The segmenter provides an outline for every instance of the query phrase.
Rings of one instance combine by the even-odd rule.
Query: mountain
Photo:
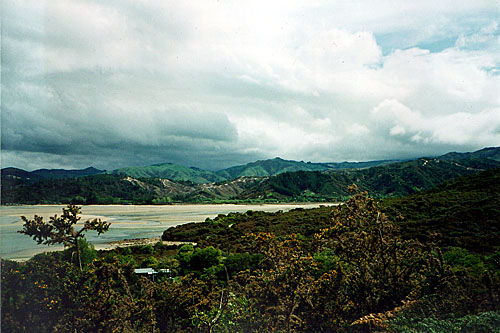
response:
[[[491,159],[496,161],[500,161],[500,147],[489,147],[473,152],[468,152],[464,153],[452,152],[446,154],[438,157],[437,158],[441,160],[458,160],[463,159],[480,158],[484,158]]]
[[[92,175],[100,174],[105,172],[104,170],[100,170],[93,167],[87,167],[89,168],[78,170],[54,169],[39,169],[31,172],[31,175],[39,177],[45,179],[56,179],[71,178]]]
[[[243,193],[248,198],[275,198],[281,200],[323,200],[334,199],[341,200],[348,195],[346,187],[355,183],[362,190],[366,190],[375,197],[402,196],[431,188],[442,182],[461,176],[471,174],[490,169],[500,167],[500,162],[490,159],[464,159],[457,161],[444,161],[437,159],[428,159],[422,158],[414,161],[401,162],[364,169],[320,172],[308,172],[302,171],[285,173],[270,177],[256,187],[250,189]]]
[[[71,202],[80,204],[89,203],[109,204],[128,203],[153,203],[158,204],[176,202],[236,202],[240,201],[265,202],[290,201],[342,201],[348,197],[347,186],[354,184],[378,198],[403,196],[421,191],[428,190],[443,182],[458,177],[500,167],[500,161],[496,160],[499,148],[488,148],[472,153],[455,153],[447,154],[442,158],[422,158],[405,162],[382,161],[357,163],[351,162],[340,163],[336,169],[327,166],[331,163],[309,163],[283,160],[279,158],[251,163],[243,166],[226,169],[224,174],[231,180],[223,180],[222,172],[218,174],[195,168],[188,168],[170,163],[154,165],[147,167],[136,167],[114,170],[111,174],[59,179],[42,179],[50,176],[54,178],[54,174],[46,171],[31,172],[13,168],[2,169],[2,204],[66,203]],[[265,176],[231,178],[240,174],[257,174]],[[299,168],[308,168],[308,170],[291,171]],[[99,170],[84,169],[91,173]],[[369,163],[376,165],[368,168]]]
[[[391,164],[393,163],[400,162],[400,160],[375,160],[377,161],[357,162],[349,162],[347,161],[343,162],[323,163],[330,169],[338,170],[345,169],[364,169],[376,166],[383,165]]]
[[[332,169],[359,169],[394,162],[394,161],[347,162],[335,163],[315,163],[299,161],[285,160],[278,157],[273,159],[261,160],[243,165],[239,165],[213,172],[192,167],[187,167],[171,163],[155,164],[156,165],[137,167],[127,167],[114,170],[109,173],[119,175],[124,175],[135,178],[158,178],[167,179],[175,181],[185,181],[200,184],[237,179],[241,177],[263,177],[272,176],[286,172],[305,171],[324,171]]]
[[[103,173],[105,171],[90,167],[83,169],[75,169],[71,170],[63,169],[39,169],[31,172],[16,168],[9,167],[1,170],[2,176],[9,176],[13,178],[28,180],[55,179],[71,178],[92,175]]]
[[[158,164],[140,167],[127,167],[114,170],[109,173],[119,175],[124,175],[135,178],[162,178],[177,181],[183,181],[192,182],[198,184],[222,181],[226,179],[213,172],[193,167],[186,167],[171,163],[164,163],[162,164]]]
[[[271,176],[285,172],[302,171],[321,171],[329,169],[327,165],[322,163],[300,162],[289,160],[285,160],[277,157],[273,159],[261,160],[244,165],[236,166],[217,171],[217,174],[228,179],[233,179],[248,176]]]
[[[2,190],[2,204],[54,204],[61,203],[65,204],[69,203],[82,204],[97,204],[106,203],[111,204],[126,203],[149,203],[156,194],[150,188],[129,182],[124,179],[120,176],[104,174],[94,175],[75,178],[55,179],[46,179],[30,184],[25,184],[9,190]]]
[[[23,185],[30,184],[46,179],[60,179],[80,177],[99,174],[103,173],[105,171],[90,167],[83,169],[76,169],[72,170],[60,169],[39,169],[31,172],[16,168],[9,167],[1,170],[2,191],[4,190]]]
[[[172,181],[167,179],[153,178],[143,178],[137,179],[129,176],[109,174],[98,174],[100,175],[63,179],[45,179],[31,184],[27,184],[3,190],[1,194],[2,204],[47,204],[51,203],[98,204],[163,204],[175,202],[212,202],[218,200],[225,201],[238,198],[240,194],[257,183],[261,182],[266,178],[242,178],[222,183],[196,184]]]
[[[456,161],[442,161],[438,159],[427,159],[423,158],[413,161],[394,163],[370,168],[322,172],[318,171],[306,171],[288,172],[266,177],[245,177],[223,182],[198,184],[174,181],[162,178],[136,178],[129,176],[108,174],[66,179],[48,179],[2,191],[2,202],[6,204],[13,203],[35,204],[40,203],[66,203],[71,202],[81,204],[87,203],[110,204],[131,203],[142,204],[147,203],[159,204],[175,202],[210,202],[239,201],[266,202],[289,201],[340,201],[348,198],[347,186],[356,183],[361,190],[366,190],[374,197],[385,197],[402,196],[431,188],[442,182],[461,176],[477,173],[486,170],[500,167],[500,162],[490,159],[464,159]]]
[[[323,163],[316,163],[300,161],[286,160],[277,157],[273,159],[262,160],[217,171],[218,175],[227,179],[235,179],[241,177],[254,177],[273,176],[287,172],[306,171],[324,171],[332,169],[359,169],[397,162],[388,160],[380,161],[358,162]]]

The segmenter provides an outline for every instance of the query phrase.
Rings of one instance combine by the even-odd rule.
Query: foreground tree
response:
[[[52,216],[49,221],[45,222],[41,216],[35,215],[33,220],[29,220],[24,216],[20,216],[24,222],[23,229],[18,231],[31,237],[39,244],[51,245],[58,244],[64,244],[65,247],[73,248],[77,256],[80,270],[82,270],[81,255],[81,250],[79,244],[79,240],[84,238],[86,232],[90,230],[95,230],[99,235],[105,232],[109,229],[110,223],[97,219],[85,221],[82,228],[77,232],[74,227],[81,219],[79,215],[82,208],[75,205],[69,204],[67,208],[63,208],[63,214],[59,217],[56,215]]]

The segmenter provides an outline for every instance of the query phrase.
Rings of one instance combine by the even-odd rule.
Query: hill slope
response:
[[[236,166],[217,171],[217,174],[228,179],[232,179],[247,176],[270,176],[286,172],[301,171],[321,171],[329,169],[327,165],[322,163],[300,162],[289,160],[285,160],[277,157],[273,159],[261,160],[244,165]]]
[[[457,160],[461,159],[482,158],[486,158],[491,159],[496,161],[500,161],[500,147],[489,147],[473,152],[462,153],[452,152],[448,153],[437,158],[444,160]]]
[[[212,172],[192,167],[191,168],[171,163],[165,163],[148,166],[140,167],[130,167],[122,168],[111,171],[112,174],[129,176],[135,178],[164,178],[176,181],[187,181],[199,184],[204,183],[216,182],[225,180],[226,179]]]
[[[227,179],[235,179],[241,177],[252,177],[273,176],[287,172],[306,171],[324,171],[332,169],[361,169],[395,162],[397,161],[386,160],[380,161],[358,162],[323,163],[317,163],[289,160],[285,160],[277,157],[273,159],[262,160],[217,171],[217,174]]]
[[[380,201],[381,208],[395,221],[400,214],[405,218],[398,222],[404,239],[418,239],[423,242],[436,241],[443,247],[461,247],[475,253],[490,254],[500,250],[500,174],[500,167],[471,175],[461,177],[445,182],[429,191],[425,191],[399,198],[388,198]],[[241,235],[253,232],[270,232],[280,235],[297,233],[310,238],[317,230],[328,227],[331,223],[331,206],[309,210],[299,209],[284,213],[268,213],[260,212],[234,213],[201,223],[184,224],[165,230],[162,239],[173,241],[193,241],[203,245],[219,246],[223,243],[226,248],[235,250],[243,244]]]
[[[406,238],[417,238],[425,242],[431,240],[437,241],[441,246],[453,246],[465,248],[471,252],[490,253],[500,250],[500,181],[500,169],[497,168],[472,175],[461,177],[444,183],[429,191],[421,192],[401,198],[384,199],[382,203],[388,213],[393,216],[397,212],[403,215],[405,219],[401,222],[402,230]]]
[[[46,179],[62,179],[80,177],[91,175],[95,175],[103,173],[105,171],[90,167],[83,169],[76,169],[72,170],[60,169],[41,169],[33,171],[26,171],[21,169],[8,167],[1,170],[1,182],[2,190],[8,190],[26,184],[31,184]]]
[[[342,201],[349,195],[346,190],[348,185],[356,183],[361,190],[367,190],[373,197],[403,196],[423,190],[428,190],[440,183],[460,176],[472,174],[485,170],[500,167],[500,163],[491,159],[465,159],[457,161],[443,161],[436,159],[419,159],[414,161],[394,163],[365,169],[322,172],[318,171],[306,171],[288,172],[268,177],[243,177],[229,181],[215,183],[197,184],[177,182],[162,178],[138,178],[122,175],[99,175],[68,179],[43,180],[32,184],[27,184],[2,191],[2,204],[17,203],[33,204],[38,203],[97,203],[101,204],[130,203],[211,202],[243,200],[265,202],[288,201]]]
[[[271,160],[255,162],[250,169],[245,166],[232,168],[227,176],[236,175],[240,172],[257,173],[269,173],[278,172],[278,175],[261,177],[242,177],[226,181],[220,175],[207,171],[170,164],[154,165],[147,167],[117,169],[107,178],[102,175],[89,176],[72,179],[41,179],[47,172],[30,173],[23,170],[11,168],[2,170],[2,204],[69,203],[147,203],[194,202],[247,201],[268,202],[285,201],[321,201],[344,200],[348,195],[346,186],[356,183],[361,190],[366,190],[374,197],[402,196],[429,189],[442,182],[458,177],[500,167],[500,161],[495,160],[499,148],[489,148],[474,153],[460,154],[461,159],[452,160],[447,159],[457,153],[444,155],[445,159],[435,158],[424,158],[403,162],[379,161],[380,165],[368,168],[324,170],[324,164],[287,161],[278,158]],[[316,168],[320,171],[296,171],[281,172],[287,168],[294,169],[300,167]],[[125,191],[122,183],[127,183]],[[475,158],[478,156],[486,156],[486,158]],[[347,162],[343,167],[351,164]]]
[[[397,196],[402,196],[423,190],[428,190],[440,183],[461,176],[471,174],[493,168],[500,167],[500,162],[489,159],[474,159],[455,161],[442,161],[438,159],[419,159],[414,161],[402,162],[358,170],[352,170],[330,171],[325,173],[317,172],[305,172],[285,173],[270,177],[258,187],[251,188],[245,193],[248,198],[260,197],[301,200],[314,199],[320,200],[329,199],[341,199],[348,194],[346,190],[348,185],[355,183],[363,190],[367,190],[370,194],[376,197]]]

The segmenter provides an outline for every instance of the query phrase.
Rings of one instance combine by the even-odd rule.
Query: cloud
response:
[[[109,169],[130,165],[143,165],[167,161],[215,169],[275,156],[302,160],[327,161],[397,158],[440,154],[450,150],[471,150],[499,144],[500,77],[498,9],[489,1],[400,2],[383,1],[368,5],[365,1],[333,2],[328,1],[242,2],[138,1],[8,1],[4,2],[2,14],[2,165],[25,168],[94,166]]]
[[[438,115],[424,117],[421,112],[412,110],[403,104],[396,100],[385,100],[372,110],[374,121],[378,124],[379,134],[386,137],[388,133],[395,140],[411,144],[418,144],[433,145],[431,144],[454,146],[452,145],[465,146],[472,144],[487,145],[494,142],[500,142],[500,108],[481,111],[477,113],[457,112],[452,114]]]

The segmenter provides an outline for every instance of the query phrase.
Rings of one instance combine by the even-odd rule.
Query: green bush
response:
[[[158,264],[159,263],[157,259],[153,257],[147,257],[141,262],[140,267],[143,268],[156,268]]]
[[[140,251],[141,253],[146,254],[153,254],[154,252],[154,247],[150,244],[145,245],[141,246]]]
[[[97,252],[95,249],[94,245],[90,243],[84,238],[80,238],[78,241],[78,244],[80,248],[81,252],[81,259],[82,265],[86,265],[90,264],[93,260],[97,258]]]
[[[121,254],[124,255],[128,255],[132,254],[132,251],[130,247],[123,247],[119,249]]]

